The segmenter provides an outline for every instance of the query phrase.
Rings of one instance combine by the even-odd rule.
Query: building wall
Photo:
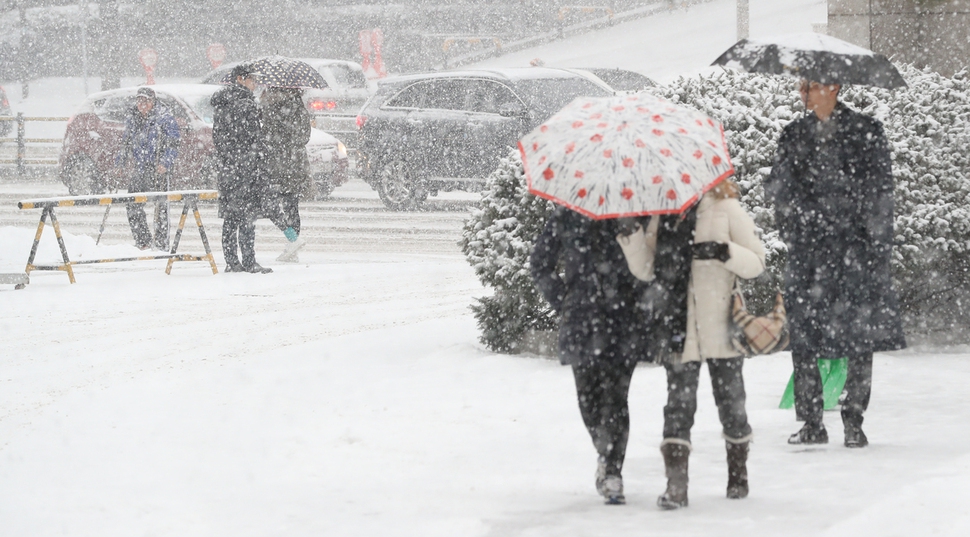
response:
[[[828,0],[828,34],[891,57],[896,61],[915,64],[919,67],[928,67],[948,76],[963,68],[970,67],[970,0]]]

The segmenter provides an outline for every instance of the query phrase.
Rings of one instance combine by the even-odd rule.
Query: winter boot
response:
[[[595,481],[597,492],[605,498],[605,503],[609,505],[620,505],[625,504],[625,497],[623,493],[623,486],[622,477],[618,475],[607,475],[607,465],[605,459],[601,457],[598,463]]]
[[[660,508],[666,510],[672,510],[688,506],[688,498],[687,494],[688,484],[688,461],[691,447],[688,441],[672,438],[664,439],[660,449],[664,459],[667,480],[667,488],[664,494],[658,498],[657,503]]]
[[[867,438],[860,426],[848,425],[845,427],[844,446],[850,448],[860,448],[865,447],[869,444]]]
[[[730,440],[726,440],[728,472],[727,498],[732,499],[741,499],[747,497],[749,492],[748,479],[746,466],[749,450],[749,441],[737,442]]]
[[[828,444],[828,435],[823,423],[813,424],[806,422],[798,432],[790,436],[788,440],[789,444],[797,445],[806,444]]]

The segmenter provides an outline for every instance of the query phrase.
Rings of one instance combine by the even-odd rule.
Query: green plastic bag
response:
[[[823,385],[824,410],[829,410],[836,407],[845,384],[847,372],[847,358],[838,359],[819,359],[818,363]],[[782,409],[790,409],[794,407],[794,371],[778,406]]]

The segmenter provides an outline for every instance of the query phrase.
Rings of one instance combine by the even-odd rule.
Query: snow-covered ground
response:
[[[298,265],[275,265],[271,275],[212,274],[202,263],[181,263],[166,277],[162,261],[83,268],[72,286],[63,273],[35,273],[24,291],[0,285],[0,536],[474,536],[735,535],[856,536],[969,535],[970,523],[963,504],[970,493],[970,395],[970,348],[923,348],[876,356],[873,396],[865,427],[872,445],[859,451],[843,448],[838,413],[827,413],[832,444],[805,449],[788,446],[784,439],[798,428],[792,412],[776,409],[791,370],[788,353],[747,360],[748,411],[756,434],[750,459],[751,497],[740,501],[726,500],[724,451],[711,392],[702,388],[691,460],[690,508],[661,513],[653,503],[665,484],[659,450],[664,390],[663,370],[644,366],[636,372],[631,390],[632,432],[625,471],[627,506],[604,506],[592,487],[596,456],[579,419],[570,370],[541,357],[495,355],[482,348],[468,304],[484,291],[460,253],[402,252],[389,242],[384,253],[310,249]],[[752,33],[790,23],[793,30],[817,20],[800,9],[824,4],[799,0],[751,0],[753,14],[775,8],[774,19],[753,17]],[[0,265],[26,258],[38,215],[24,212],[22,224],[0,227]],[[685,18],[681,31],[698,42],[726,37],[699,23],[716,14],[733,25],[732,2],[719,0],[695,8],[696,25]],[[99,246],[67,230],[69,251],[87,257],[125,255],[132,247],[119,244]],[[77,81],[39,83],[33,96],[50,95],[52,111],[64,100],[79,100]],[[642,20],[641,39],[671,31],[669,20]],[[58,251],[49,243],[39,254],[50,261]]]

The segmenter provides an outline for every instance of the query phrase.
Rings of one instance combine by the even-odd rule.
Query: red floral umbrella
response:
[[[734,172],[721,124],[701,112],[671,103],[647,93],[603,98],[577,98],[544,123],[521,139],[519,143],[530,191],[539,196],[553,201],[595,219],[661,214],[680,213],[697,201],[703,193]]]

